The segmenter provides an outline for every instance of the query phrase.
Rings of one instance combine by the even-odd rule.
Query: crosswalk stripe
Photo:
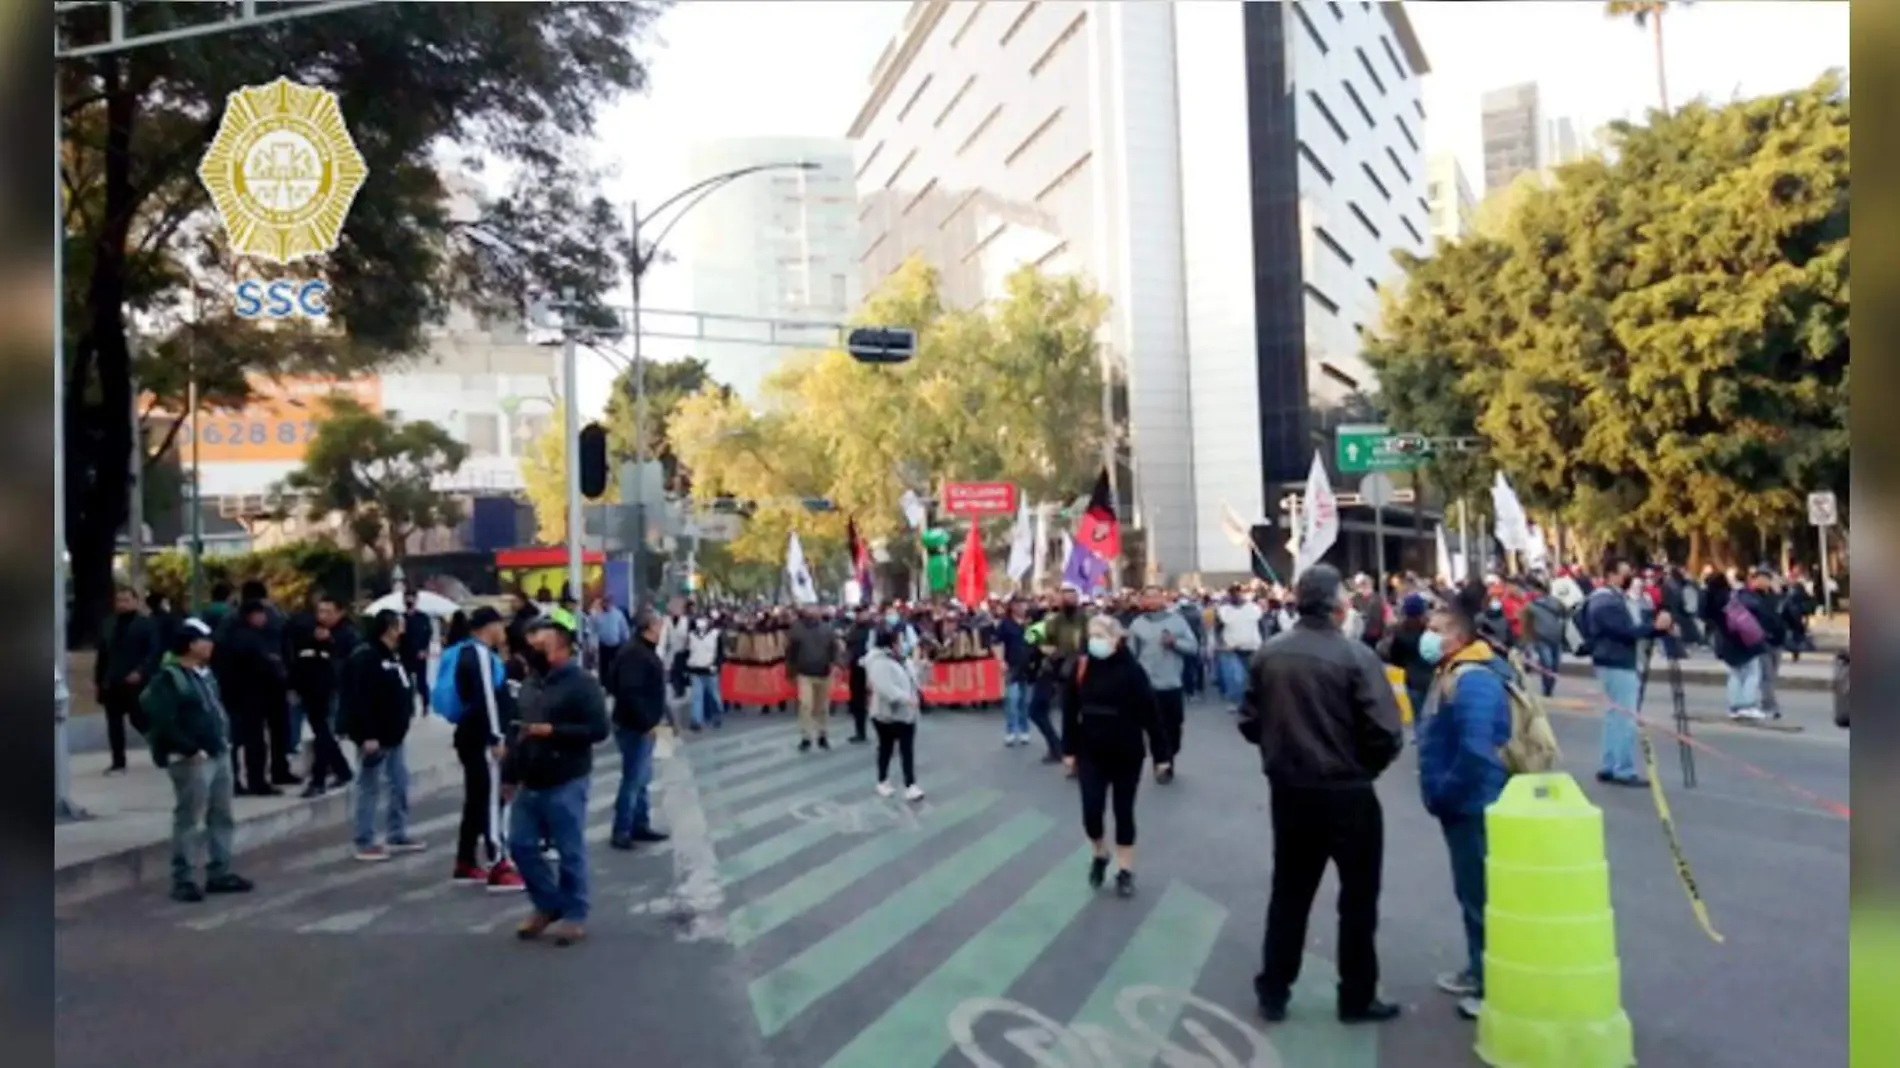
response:
[[[829,799],[864,789],[864,782],[851,778],[841,778],[808,791],[803,791],[784,798],[777,798],[720,818],[710,834],[712,842],[721,842],[787,817],[791,809],[801,804]]]
[[[825,1064],[825,1068],[885,1068],[898,1064],[935,1065],[953,1046],[945,1022],[958,1005],[972,998],[998,995],[1018,980],[1093,898],[1082,886],[1081,873],[1090,851],[1084,847],[1063,860],[984,930],[967,942]]]
[[[1378,1033],[1359,1026],[1340,1023],[1336,1017],[1337,970],[1333,962],[1309,952],[1303,956],[1300,978],[1292,990],[1287,1021],[1273,1026],[1271,1039],[1284,1064],[1315,1068],[1375,1068],[1381,1062]]]
[[[757,778],[750,778],[724,785],[716,783],[698,788],[702,798],[715,808],[757,798],[826,775],[851,775],[853,770],[838,762],[815,759],[808,763],[796,762],[791,766]]]
[[[772,1037],[817,1001],[837,989],[863,969],[931,921],[970,890],[1047,834],[1055,824],[1047,815],[1025,811],[930,869],[924,875],[779,967],[753,981],[747,988],[762,1034]]]
[[[689,755],[697,779],[701,782],[715,784],[734,781],[769,770],[789,765],[802,759],[809,762],[813,759],[810,753],[801,753],[793,746],[779,747],[761,747],[755,751],[743,754],[737,759],[720,763],[708,764],[695,760]]]
[[[690,751],[695,750],[710,753],[731,753],[773,740],[795,743],[798,737],[795,717],[787,716],[782,724],[762,724],[737,730],[719,737],[708,737],[703,732],[697,736],[685,735],[684,748]]]
[[[784,861],[807,849],[847,832],[841,818],[805,822],[718,862],[722,885],[731,885]],[[929,821],[932,809],[919,809],[913,803],[876,798],[863,803],[896,820],[914,819],[913,829],[919,829]]]
[[[833,897],[866,876],[921,847],[960,824],[982,813],[1002,797],[997,791],[985,789],[962,796],[937,811],[937,818],[914,834],[879,836],[836,857],[831,861],[734,910],[727,923],[733,944],[743,946]]]
[[[1099,981],[1089,999],[1070,1021],[1071,1026],[1094,1025],[1114,1032],[1126,1030],[1115,1001],[1126,988],[1152,985],[1170,991],[1191,991],[1216,944],[1228,913],[1225,908],[1178,881],[1170,883],[1117,959]],[[1172,1010],[1143,1017],[1164,1043],[1178,1018],[1178,1005]],[[1157,1048],[1138,1052],[1152,1060],[1161,1051]]]
[[[389,911],[392,906],[375,906],[373,907],[353,910],[325,918],[299,927],[297,933],[347,934],[361,930]]]

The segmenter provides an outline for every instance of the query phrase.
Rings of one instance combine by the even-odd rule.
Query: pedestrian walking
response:
[[[659,653],[669,623],[655,613],[643,613],[633,641],[623,650],[610,685],[615,699],[612,716],[614,738],[622,760],[622,773],[615,801],[610,847],[629,851],[638,843],[655,843],[667,840],[669,836],[652,828],[649,789],[653,771],[654,732],[667,718],[670,671]]]
[[[696,732],[707,726],[717,729],[723,725],[724,706],[720,686],[720,674],[724,659],[724,632],[717,622],[702,614],[695,617],[689,634],[686,669],[689,681],[690,727]],[[859,734],[864,729],[859,721]]]
[[[1400,716],[1392,690],[1373,651],[1341,630],[1351,609],[1339,571],[1323,563],[1304,570],[1294,584],[1295,626],[1263,645],[1253,660],[1241,729],[1259,748],[1269,784],[1273,841],[1273,876],[1262,950],[1263,966],[1253,983],[1260,1013],[1268,1022],[1282,1021],[1306,951],[1309,914],[1327,864],[1336,867],[1339,884],[1337,1017],[1344,1023],[1377,1022],[1398,1017],[1401,1008],[1378,997],[1377,921],[1383,858],[1383,815],[1373,783],[1404,747]]]
[[[415,711],[414,685],[403,659],[404,618],[394,610],[383,610],[373,617],[368,638],[349,658],[343,674],[343,733],[357,745],[358,753],[354,823],[355,859],[365,862],[382,862],[394,854],[421,851],[426,844],[409,836],[407,828],[409,777],[404,743]],[[383,810],[386,837],[379,843],[375,830],[379,805]]]
[[[915,770],[915,742],[921,715],[922,697],[915,673],[902,656],[902,633],[897,628],[885,627],[876,631],[860,666],[864,673],[869,694],[868,716],[877,738],[876,769],[876,793],[885,798],[897,793],[888,775],[893,752],[899,757],[905,787],[904,798],[915,803],[926,796],[917,781]]]
[[[289,682],[313,736],[309,776],[303,797],[322,796],[332,784],[341,789],[352,781],[352,771],[336,738],[335,719],[339,679],[350,649],[338,643],[339,629],[346,620],[341,606],[333,597],[318,596],[312,612],[290,620],[286,630]]]
[[[1377,651],[1385,662],[1400,669],[1412,715],[1412,735],[1414,743],[1418,741],[1434,668],[1421,654],[1422,637],[1428,632],[1427,601],[1420,593],[1409,593],[1401,600],[1399,621],[1391,628]]]
[[[1754,596],[1746,601],[1751,612],[1757,612],[1764,632],[1764,647],[1759,657],[1761,676],[1759,711],[1768,719],[1781,719],[1777,686],[1782,653],[1791,647],[1791,631],[1787,621],[1780,577],[1770,566],[1763,565],[1756,568],[1749,580],[1749,592]]]
[[[427,677],[427,667],[435,636],[434,621],[418,607],[419,600],[417,590],[406,590],[404,596],[403,629],[400,649],[403,669],[409,674],[413,694],[411,710],[414,714],[414,702],[419,702],[422,713],[427,714],[429,707],[429,687]]]
[[[612,602],[610,597],[603,595],[596,599],[594,607],[588,616],[597,644],[597,675],[604,681],[610,677],[614,660],[631,639],[631,625],[627,617]]]
[[[844,636],[848,694],[848,707],[853,723],[852,744],[865,744],[868,740],[868,720],[871,698],[864,660],[873,648],[877,631],[875,607],[864,605],[855,612]]]
[[[1230,705],[1239,706],[1246,694],[1249,662],[1264,640],[1262,608],[1237,585],[1228,590],[1226,602],[1216,609],[1220,653],[1217,662],[1217,683],[1223,697]]]
[[[1768,718],[1761,707],[1762,663],[1770,642],[1772,609],[1756,594],[1747,588],[1735,589],[1723,573],[1709,575],[1702,603],[1703,619],[1714,654],[1726,667],[1728,715],[1733,720],[1758,721]]]
[[[1657,612],[1649,622],[1640,621],[1627,599],[1634,575],[1627,560],[1610,560],[1604,571],[1605,581],[1586,597],[1579,612],[1579,628],[1609,706],[1603,718],[1597,781],[1631,787],[1647,787],[1648,781],[1636,772],[1634,757],[1639,730],[1635,719],[1640,693],[1638,644],[1669,633],[1671,622],[1667,611]]]
[[[1515,674],[1508,661],[1480,637],[1475,617],[1479,606],[1457,598],[1435,614],[1420,646],[1423,657],[1435,666],[1436,710],[1423,727],[1419,743],[1419,779],[1424,808],[1440,823],[1450,862],[1453,890],[1465,932],[1466,958],[1463,968],[1437,976],[1437,988],[1456,997],[1459,1015],[1475,1020],[1482,1006],[1483,986],[1486,837],[1485,810],[1499,798],[1510,774],[1499,754],[1511,737],[1512,721],[1507,689]]]
[[[578,665],[573,631],[547,622],[529,629],[527,657],[531,673],[520,694],[517,733],[504,765],[504,801],[511,801],[508,839],[510,853],[526,884],[534,912],[517,928],[517,936],[527,941],[547,934],[560,946],[581,940],[589,910],[588,861],[585,837],[593,748],[608,737],[610,730],[602,688]],[[540,847],[545,840],[555,847],[558,869],[552,873]]]
[[[146,721],[139,699],[147,681],[153,677],[165,652],[155,622],[141,613],[137,592],[126,586],[115,591],[114,612],[103,628],[95,657],[94,680],[97,697],[106,717],[110,762],[106,775],[121,774],[127,770],[127,723],[144,736]]]
[[[1193,631],[1161,586],[1149,586],[1141,595],[1141,612],[1128,627],[1127,640],[1153,691],[1157,715],[1156,781],[1164,785],[1173,781],[1183,740],[1185,709],[1184,681],[1187,665],[1198,658],[1199,646]]]
[[[501,766],[517,715],[514,697],[507,685],[502,653],[507,641],[505,620],[495,608],[485,606],[476,609],[466,620],[467,635],[457,634],[453,622],[448,637],[454,639],[444,651],[440,670],[448,668],[455,701],[451,709],[444,709],[442,700],[434,703],[439,714],[455,713],[453,743],[463,774],[464,799],[458,827],[456,856],[451,878],[456,883],[485,886],[492,893],[520,892],[526,885],[507,856],[505,834],[506,820],[501,798]]]
[[[1003,699],[1005,735],[1004,746],[1028,745],[1030,740],[1028,706],[1033,685],[1037,653],[1028,638],[1029,630],[1027,604],[1019,598],[1010,602],[1007,615],[997,624],[995,635],[1003,655],[1004,688]]]
[[[1561,602],[1553,595],[1542,579],[1532,579],[1531,594],[1523,610],[1523,634],[1529,647],[1541,684],[1541,692],[1545,698],[1552,697],[1560,668],[1568,613]]]
[[[1044,740],[1047,750],[1042,762],[1046,764],[1065,763],[1061,739],[1052,721],[1052,714],[1061,715],[1059,700],[1086,650],[1088,616],[1081,606],[1080,591],[1070,585],[1061,591],[1057,605],[1032,627],[1031,643],[1039,658],[1035,685],[1030,694],[1028,717]]]
[[[786,670],[795,686],[801,739],[798,746],[800,751],[808,751],[815,744],[821,749],[829,749],[827,730],[829,717],[832,670],[840,656],[841,642],[835,630],[821,618],[817,605],[801,607],[799,618],[791,627],[786,640]]]
[[[232,814],[233,771],[225,755],[229,747],[229,718],[209,664],[214,651],[213,628],[192,617],[179,624],[169,653],[143,690],[139,703],[148,719],[148,739],[156,763],[167,771],[174,793],[171,868],[171,899],[187,903],[203,901],[205,894],[244,893],[255,887],[231,867],[236,822]],[[203,841],[205,880],[201,888],[195,878],[199,840]]]
[[[1157,778],[1166,774],[1166,742],[1149,678],[1128,646],[1123,625],[1111,615],[1099,614],[1088,621],[1085,655],[1076,662],[1062,697],[1064,759],[1079,782],[1084,832],[1093,850],[1087,877],[1090,887],[1101,888],[1110,858],[1104,816],[1113,804],[1116,892],[1125,898],[1135,893],[1136,797],[1142,771],[1151,750],[1155,754]]]

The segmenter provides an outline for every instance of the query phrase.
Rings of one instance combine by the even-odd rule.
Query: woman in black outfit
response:
[[[1135,797],[1150,744],[1157,753],[1165,751],[1159,735],[1156,701],[1145,671],[1126,647],[1123,626],[1111,616],[1097,614],[1088,623],[1088,650],[1064,688],[1062,741],[1065,761],[1079,781],[1085,833],[1094,849],[1088,876],[1091,888],[1103,885],[1109,858],[1104,831],[1104,809],[1112,797],[1117,861],[1116,892],[1125,898],[1134,894]],[[1166,764],[1157,764],[1157,775],[1168,770]]]

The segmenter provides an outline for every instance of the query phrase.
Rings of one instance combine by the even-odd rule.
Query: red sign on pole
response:
[[[1017,507],[1015,486],[1009,483],[946,483],[943,488],[943,507],[946,514],[959,517],[1007,516],[1014,513]]]

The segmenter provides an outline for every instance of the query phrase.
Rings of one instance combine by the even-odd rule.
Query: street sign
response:
[[[1413,469],[1432,455],[1432,441],[1420,434],[1394,434],[1385,425],[1367,424],[1345,424],[1336,428],[1336,467],[1342,473],[1358,473]]]
[[[1837,525],[1839,521],[1836,496],[1831,490],[1809,493],[1807,500],[1808,515],[1811,525],[1822,527]]]
[[[1389,477],[1381,473],[1374,472],[1366,475],[1359,480],[1358,493],[1367,506],[1381,508],[1394,503],[1396,489]]]
[[[906,362],[914,357],[916,345],[916,332],[908,328],[880,328],[862,327],[851,330],[847,337],[847,350],[854,360],[866,363],[891,364]]]
[[[997,482],[979,483],[946,483],[943,488],[943,509],[946,515],[969,518],[1013,515],[1016,510],[1016,490],[1013,484]]]
[[[743,529],[744,520],[735,514],[703,510],[692,515],[690,533],[702,541],[728,543],[736,539]]]

